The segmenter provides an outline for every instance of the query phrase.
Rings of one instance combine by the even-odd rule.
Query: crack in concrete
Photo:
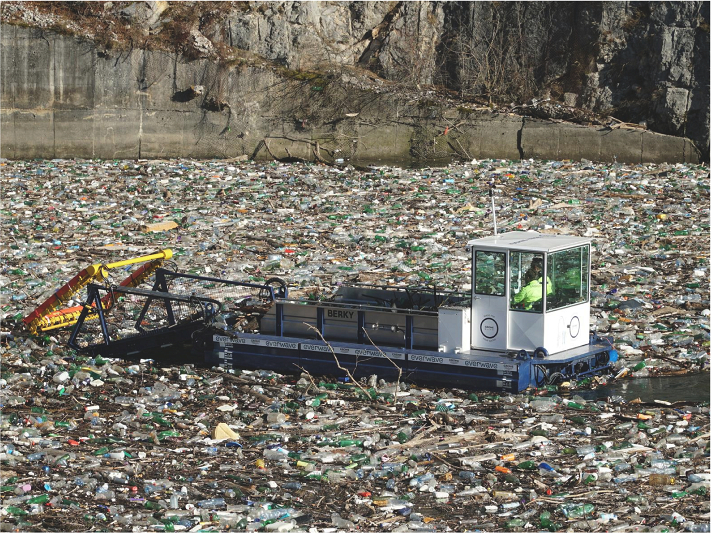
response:
[[[517,151],[518,149],[520,159],[523,160],[525,156],[522,144],[522,138],[523,130],[525,126],[525,122],[526,116],[521,117],[521,126],[517,133]]]
[[[687,137],[688,117],[689,111],[691,104],[691,98],[692,92],[690,88],[687,92],[684,114],[682,136],[686,139]],[[687,153],[686,148],[687,142],[685,141],[683,144],[683,158],[686,163],[687,157]],[[694,80],[693,68],[692,70],[692,83]]]

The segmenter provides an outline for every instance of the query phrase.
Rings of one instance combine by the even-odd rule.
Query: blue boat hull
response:
[[[282,373],[298,373],[304,371],[320,376],[346,377],[349,373],[356,379],[375,374],[387,380],[420,383],[446,387],[458,387],[470,390],[486,390],[506,392],[519,392],[532,387],[540,387],[549,383],[552,376],[558,379],[579,379],[588,375],[603,373],[610,368],[612,347],[608,340],[594,338],[589,345],[546,357],[531,357],[527,354],[511,354],[471,350],[455,355],[423,350],[410,350],[386,347],[379,349],[372,346],[337,342],[327,344],[317,340],[256,334],[223,335],[215,333],[212,337],[212,348],[205,347],[206,363],[231,368],[264,369]]]

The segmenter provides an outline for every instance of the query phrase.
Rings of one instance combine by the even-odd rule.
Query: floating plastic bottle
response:
[[[1,376],[3,444],[0,458],[8,471],[37,471],[32,480],[3,480],[2,492],[11,527],[32,530],[51,510],[104,530],[112,519],[120,529],[190,530],[204,522],[237,530],[310,529],[315,519],[272,509],[268,519],[257,516],[267,506],[285,502],[282,495],[305,500],[300,510],[307,515],[314,490],[331,509],[334,493],[358,499],[349,513],[366,504],[400,518],[399,527],[441,529],[446,521],[425,511],[436,499],[480,506],[484,514],[461,528],[495,531],[510,528],[632,529],[632,515],[645,516],[650,505],[683,504],[686,523],[647,526],[687,529],[702,522],[703,493],[708,406],[655,402],[647,396],[639,406],[621,388],[642,371],[708,367],[708,295],[703,293],[709,265],[700,244],[710,228],[693,208],[708,196],[708,168],[692,165],[603,165],[595,163],[486,160],[423,170],[383,167],[366,171],[322,165],[178,160],[25,162],[1,160],[9,195],[0,223],[8,235],[0,281],[3,357],[13,368]],[[510,202],[497,215],[507,229],[553,227],[594,238],[596,265],[591,287],[592,326],[614,337],[622,360],[609,371],[609,395],[587,378],[568,380],[572,389],[542,384],[536,391],[517,394],[474,393],[454,388],[438,394],[416,384],[396,384],[375,377],[363,393],[355,383],[308,376],[282,377],[272,370],[239,371],[224,361],[220,367],[85,357],[64,347],[65,330],[32,339],[6,331],[70,277],[88,248],[102,260],[138,248],[171,245],[181,269],[231,279],[262,281],[272,267],[297,290],[329,299],[331,288],[367,273],[371,282],[471,291],[461,241],[488,233],[486,208],[477,191],[496,173]],[[609,498],[574,499],[597,506],[591,515],[567,518],[560,512],[549,513],[577,481],[579,490],[613,490]],[[256,308],[247,300],[233,300],[219,323],[221,337]],[[179,221],[178,229],[143,234],[140,226],[165,219]],[[224,441],[210,441],[217,423],[226,423],[240,436]],[[342,520],[365,528],[359,518],[333,506]],[[672,476],[677,482],[651,486],[657,475]],[[213,508],[197,503],[221,498],[227,503]],[[624,384],[610,379],[627,365]],[[175,485],[149,477],[163,471]],[[418,205],[442,206],[427,215]],[[47,493],[51,502],[27,503]],[[529,210],[529,196],[543,203]],[[491,448],[474,448],[481,437]],[[150,310],[143,326],[154,326]],[[438,427],[426,423],[435,414]]]
[[[524,461],[517,464],[515,468],[522,470],[535,470],[539,467],[538,466],[534,461],[528,460],[529,461]]]
[[[431,473],[427,473],[417,477],[410,480],[409,485],[410,487],[417,488],[424,486],[428,482],[433,479],[434,479],[434,475]]]
[[[591,515],[595,509],[595,505],[586,503],[585,504],[571,503],[567,503],[560,506],[559,509],[563,514],[567,518],[579,518],[585,516]]]
[[[201,500],[197,502],[197,506],[203,508],[215,509],[216,508],[222,508],[226,507],[226,503],[224,498],[211,498],[209,499]]]
[[[594,446],[589,445],[587,446],[583,446],[576,448],[576,452],[578,456],[586,456],[590,454],[594,454],[596,450]]]

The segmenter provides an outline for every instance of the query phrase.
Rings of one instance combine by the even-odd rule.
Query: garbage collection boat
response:
[[[72,348],[106,356],[145,355],[146,349],[169,348],[189,342],[192,353],[212,365],[359,378],[375,374],[388,379],[511,392],[610,371],[617,357],[611,338],[590,334],[590,240],[578,237],[527,232],[506,233],[469,241],[466,247],[472,262],[471,292],[458,293],[419,288],[344,285],[327,301],[289,298],[286,284],[278,280],[260,285],[179,273],[158,267],[152,291],[133,288],[89,285],[89,296],[69,341]],[[104,313],[100,302],[113,290],[111,313]],[[87,321],[92,315],[100,320]]]

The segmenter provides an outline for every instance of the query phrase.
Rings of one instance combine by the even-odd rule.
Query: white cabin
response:
[[[440,309],[439,344],[441,352],[460,352],[469,349],[496,352],[507,352],[525,350],[531,354],[542,347],[550,354],[589,344],[590,308],[590,239],[572,236],[543,234],[532,231],[524,232],[516,231],[473,240],[467,243],[467,251],[472,253],[472,301],[471,310]],[[526,289],[530,275],[539,274]]]

